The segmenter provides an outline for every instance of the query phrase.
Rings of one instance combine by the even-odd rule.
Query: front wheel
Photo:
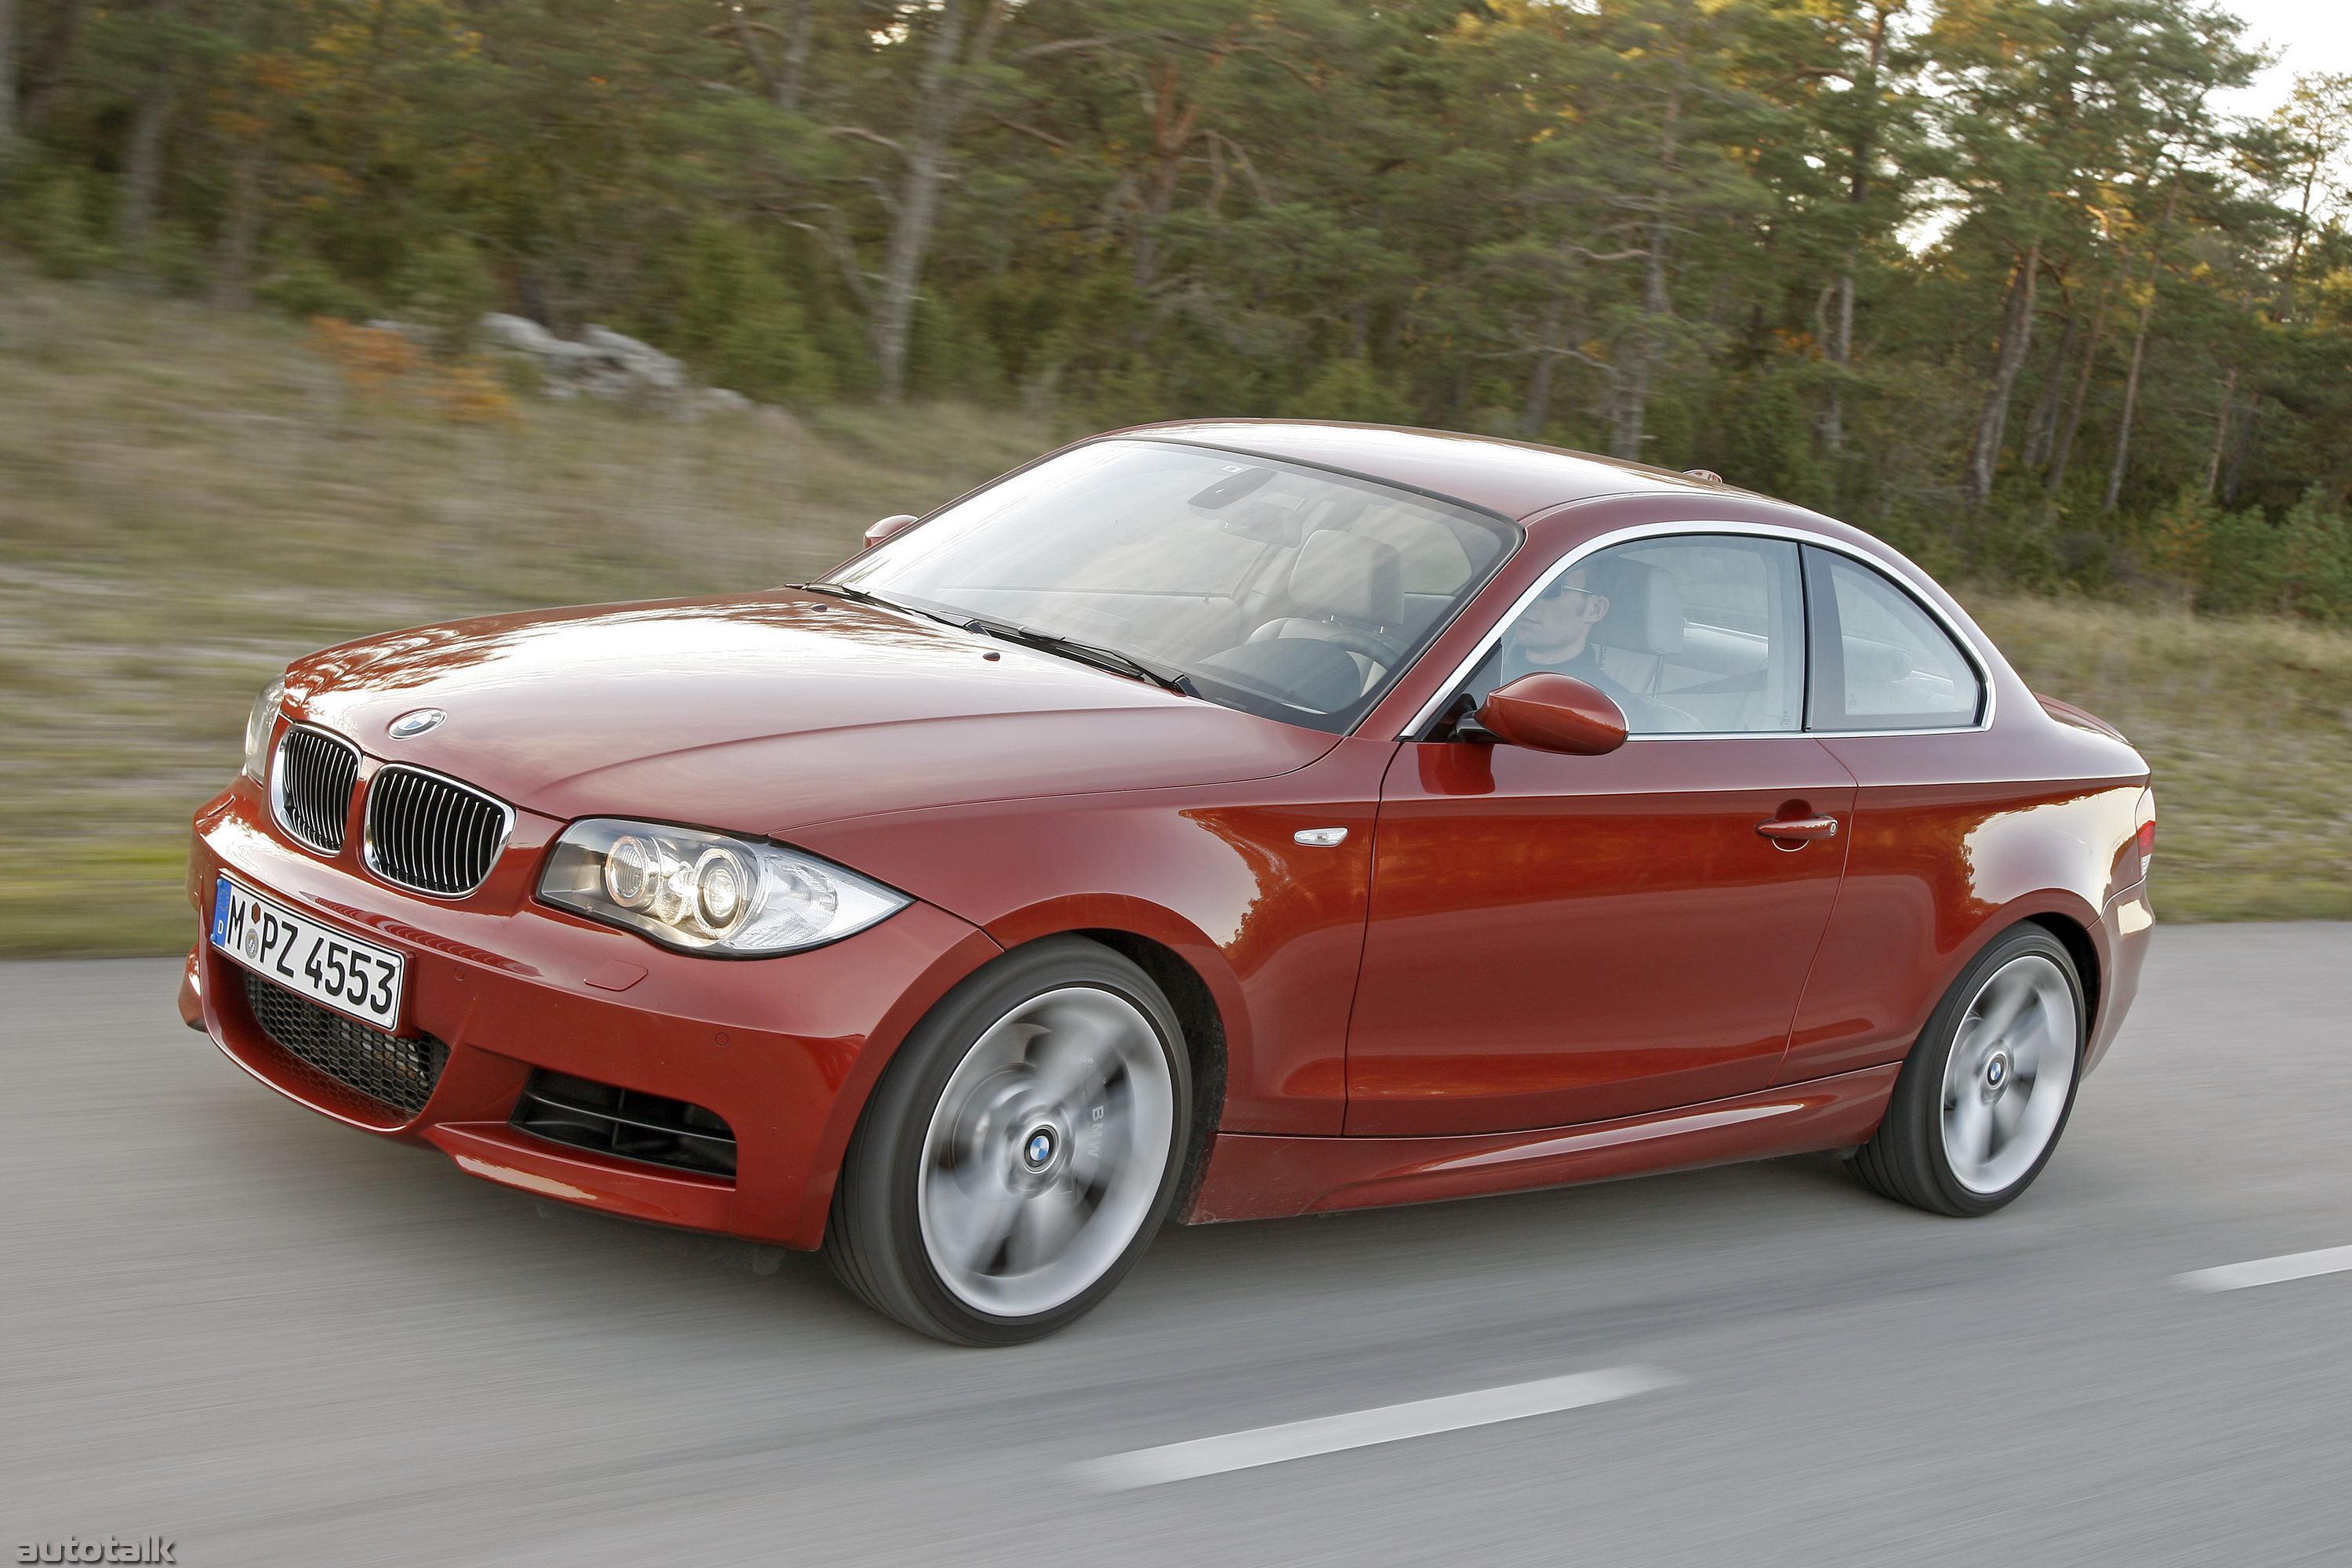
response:
[[[2052,1154],[2072,1108],[2085,1034],[2083,990],[2072,956],[2046,930],[2029,924],[2006,932],[1969,964],[1935,1012],[1902,1069],[1880,1130],[1853,1160],[1857,1175],[1880,1194],[1936,1213],[1964,1217],[1988,1214],[2011,1202],[2032,1184]]]
[[[1000,1345],[1035,1340],[1073,1321],[1105,1298],[1147,1246],[1167,1213],[1190,1142],[1191,1074],[1181,1030],[1162,993],[1137,964],[1089,940],[1058,936],[1013,952],[953,990],[912,1033],[876,1089],[845,1157],[827,1231],[826,1252],[841,1279],[871,1306],[919,1331],[957,1344]]]

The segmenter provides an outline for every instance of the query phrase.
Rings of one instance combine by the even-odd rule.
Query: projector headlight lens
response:
[[[696,917],[706,929],[721,935],[731,933],[748,911],[750,894],[756,876],[739,851],[725,847],[705,849],[695,869]]]
[[[906,895],[822,859],[782,847],[709,831],[610,819],[592,819],[574,824],[559,838],[540,884],[539,896],[551,904],[635,931],[667,946],[714,955],[761,956],[793,952],[840,939],[883,920],[912,901]]]
[[[607,897],[618,907],[631,910],[644,910],[654,902],[659,878],[659,852],[639,837],[625,835],[616,839],[605,854],[601,879]]]
[[[249,711],[245,731],[243,773],[257,783],[266,783],[268,763],[268,746],[286,689],[283,674],[268,683],[257,698]]]

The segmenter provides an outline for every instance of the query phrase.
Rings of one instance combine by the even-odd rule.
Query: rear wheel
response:
[[[2071,956],[2049,931],[2028,924],[2003,934],[1972,963],[1947,994],[1904,1066],[1881,1127],[1853,1161],[1857,1175],[1881,1194],[1936,1213],[1969,1217],[1990,1213],[2011,1202],[2036,1178],[2053,1151],[2073,1103],[2085,1032],[2082,985]]]
[[[1140,967],[1083,938],[1054,937],[1008,955],[952,991],[913,1032],[877,1085],[844,1162],[825,1247],[838,1277],[870,1305],[916,1330],[952,1342],[989,1346],[1027,1342],[1066,1326],[1103,1300],[1149,1244],[1174,1195],[1189,1136],[1192,1083],[1181,1031],[1164,996]]]

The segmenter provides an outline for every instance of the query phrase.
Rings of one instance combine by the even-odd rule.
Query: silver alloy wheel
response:
[[[1140,1010],[1113,992],[1088,985],[1051,990],[1021,1004],[982,1033],[956,1068],[932,1110],[922,1150],[917,1206],[926,1254],[945,1287],[970,1307],[1002,1317],[1032,1317],[1067,1303],[1101,1278],[1125,1253],[1158,1195],[1171,1152],[1176,1110],[1170,1065],[1159,1032]]]
[[[1955,1178],[1970,1192],[1984,1194],[2004,1191],[2031,1173],[2049,1144],[2065,1110],[2075,1068],[2079,1027],[2074,987],[2054,962],[2041,954],[2029,952],[2002,966],[1986,978],[1962,1015],[1947,1062],[1943,1081],[1941,1132],[1944,1153]]]

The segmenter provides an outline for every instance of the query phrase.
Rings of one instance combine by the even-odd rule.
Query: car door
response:
[[[1796,1082],[1901,1058],[1941,987],[1952,954],[1976,928],[1977,835],[1987,820],[2028,800],[2034,758],[2019,758],[1983,732],[1990,696],[1983,674],[1954,632],[1909,591],[1871,563],[1810,544],[1803,549],[1811,616],[1809,728],[1856,778],[1859,788],[1845,884],[1799,1012],[1777,1082]]]
[[[1577,1124],[1718,1099],[1769,1086],[1837,892],[1854,796],[1853,778],[1802,726],[1804,646],[1797,546],[1782,539],[1695,532],[1635,540],[1559,563],[1506,618],[1456,689],[1476,696],[1533,665],[1591,677],[1625,707],[1634,736],[1611,754],[1590,758],[1434,738],[1406,742],[1385,773],[1378,818],[1367,944],[1348,1034],[1349,1135],[1457,1134]],[[1556,603],[1581,604],[1591,621],[1573,658],[1533,630]],[[1759,823],[1826,816],[1837,831],[1811,840],[1763,837]]]

